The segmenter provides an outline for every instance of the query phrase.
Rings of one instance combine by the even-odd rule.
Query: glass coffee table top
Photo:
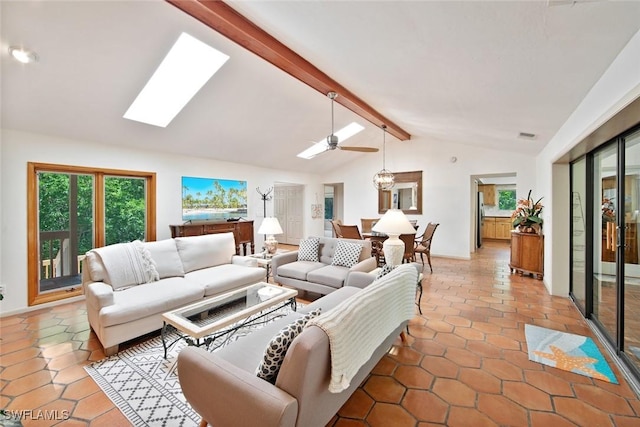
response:
[[[172,326],[184,334],[197,339],[212,334],[253,315],[288,300],[295,307],[296,290],[261,282],[256,284],[241,288],[191,304],[163,314],[164,322]]]

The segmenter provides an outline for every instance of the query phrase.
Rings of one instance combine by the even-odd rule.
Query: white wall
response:
[[[413,139],[409,141],[387,143],[386,167],[393,172],[423,171],[423,215],[408,215],[409,219],[417,219],[420,226],[418,233],[422,233],[428,222],[440,223],[431,248],[433,255],[468,259],[473,249],[471,235],[473,231],[475,198],[471,186],[471,175],[517,174],[516,181],[519,197],[525,197],[529,188],[535,188],[535,164],[530,157],[517,153],[479,148],[473,146],[420,139]],[[333,171],[322,178],[326,182],[344,182],[344,223],[360,224],[360,218],[379,218],[377,192],[372,183],[373,175],[383,167],[381,154],[372,154],[344,168]],[[453,156],[458,157],[455,163],[450,162]]]
[[[539,194],[547,195],[544,215],[545,225],[545,284],[552,295],[569,295],[569,252],[568,248],[569,208],[570,197],[569,192],[569,165],[554,164],[574,146],[631,102],[640,96],[640,30],[621,52],[537,158],[537,186]]]
[[[0,265],[12,266],[1,270],[0,282],[6,285],[5,299],[2,303],[2,313],[6,314],[27,308],[27,259],[26,188],[27,162],[36,162],[155,172],[157,177],[157,239],[170,238],[169,224],[181,223],[181,176],[194,176],[244,180],[248,181],[248,217],[255,220],[254,233],[262,221],[262,201],[255,189],[272,187],[276,181],[305,184],[304,202],[305,214],[304,235],[322,235],[323,225],[322,219],[311,220],[310,205],[315,202],[315,193],[322,194],[323,187],[318,176],[307,174],[280,171],[199,158],[151,152],[55,138],[42,135],[6,130],[2,130],[1,163],[0,182],[1,186]],[[261,248],[263,236],[255,234],[256,246]],[[268,202],[267,215],[273,214],[273,202]]]

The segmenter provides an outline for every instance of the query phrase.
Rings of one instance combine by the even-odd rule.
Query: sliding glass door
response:
[[[587,319],[591,319],[631,372],[640,378],[640,280],[640,239],[637,232],[640,227],[640,129],[636,129],[613,139],[582,158],[571,164],[571,296]]]
[[[640,252],[640,239],[638,239],[638,229],[640,221],[640,130],[623,139],[625,154],[625,223],[625,238],[624,277],[622,291],[620,295],[621,303],[622,351],[628,362],[640,370],[640,269],[638,253]]]

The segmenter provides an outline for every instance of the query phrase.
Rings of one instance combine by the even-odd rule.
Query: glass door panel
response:
[[[640,267],[638,257],[640,242],[637,231],[640,221],[640,130],[625,139],[625,241],[624,298],[624,306],[623,310],[624,320],[624,341],[621,346],[628,358],[636,367],[640,370],[640,315]]]
[[[39,255],[38,292],[43,293],[73,287],[81,284],[81,263],[85,253],[93,247],[94,225],[93,189],[94,181],[92,176],[66,173],[40,172],[38,176],[38,242]]]
[[[571,210],[572,221],[571,226],[571,293],[576,303],[582,312],[586,315],[586,285],[586,278],[585,274],[586,262],[586,226],[585,207],[587,189],[586,176],[586,158],[573,163],[571,169],[571,183],[572,187],[571,192],[572,201]]]
[[[616,260],[618,244],[617,235],[616,210],[619,206],[619,201],[617,195],[618,178],[617,171],[617,146],[612,144],[596,152],[593,159],[594,169],[593,197],[594,201],[593,212],[593,316],[601,324],[612,343],[616,343],[617,331],[617,299],[618,287],[616,279]]]
[[[137,240],[146,241],[146,182],[145,178],[106,176],[104,180],[105,208],[105,241],[107,245]]]

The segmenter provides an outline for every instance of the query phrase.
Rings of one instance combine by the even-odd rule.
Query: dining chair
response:
[[[432,272],[433,271],[430,256],[430,250],[433,237],[436,229],[439,225],[438,223],[428,223],[428,224],[422,236],[420,241],[415,243],[414,253],[420,253],[420,255],[423,266],[424,264],[423,254],[427,256],[428,263]]]
[[[331,220],[330,222],[332,226],[333,231],[336,238],[341,236],[340,226],[341,224],[341,220],[339,219],[335,220]]]
[[[362,233],[371,233],[373,225],[381,218],[361,218],[361,221]]]
[[[337,237],[362,240],[363,238],[361,234],[357,225],[349,225],[341,224],[339,225],[340,235]]]
[[[415,234],[402,234],[399,236],[400,240],[404,242],[404,247],[405,245],[403,256],[403,263],[407,262],[408,263],[415,261],[415,243],[414,245]]]

